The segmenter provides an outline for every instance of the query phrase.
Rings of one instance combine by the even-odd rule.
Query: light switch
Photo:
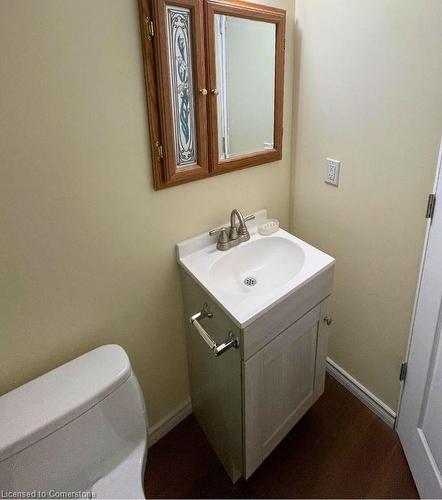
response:
[[[328,158],[326,160],[326,173],[325,182],[332,185],[337,186],[339,185],[339,178],[341,162],[337,160],[336,160]]]

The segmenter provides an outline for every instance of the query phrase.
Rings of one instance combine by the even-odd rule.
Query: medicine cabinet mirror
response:
[[[154,187],[159,189],[281,159],[283,102],[284,66],[285,10],[234,0],[139,0],[150,139],[151,143]]]
[[[218,128],[218,145],[219,159],[225,159],[250,153],[273,149],[274,131],[274,76],[275,60],[274,55],[276,30],[274,24],[231,16],[215,14],[216,84]]]

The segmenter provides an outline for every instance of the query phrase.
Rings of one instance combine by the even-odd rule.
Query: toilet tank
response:
[[[105,482],[114,470],[123,470],[121,464],[130,464],[132,476],[141,484],[144,467],[147,433],[144,400],[137,380],[125,351],[118,345],[105,345],[83,355],[0,397],[0,491],[5,492],[34,492],[38,496],[48,496],[52,492],[81,492],[94,491],[94,485]]]

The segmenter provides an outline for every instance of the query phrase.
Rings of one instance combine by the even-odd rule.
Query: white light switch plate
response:
[[[325,182],[332,185],[337,186],[339,185],[339,178],[341,162],[337,160],[336,160],[328,158],[326,160],[326,173]]]

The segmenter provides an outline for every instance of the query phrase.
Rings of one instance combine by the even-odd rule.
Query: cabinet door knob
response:
[[[207,96],[208,92],[207,89],[203,88],[199,90],[199,93],[203,96]]]
[[[211,92],[213,95],[218,96],[219,94],[219,90],[217,89],[212,89]]]
[[[332,324],[333,320],[331,317],[327,316],[325,316],[323,320],[327,325],[328,326],[330,326]]]

